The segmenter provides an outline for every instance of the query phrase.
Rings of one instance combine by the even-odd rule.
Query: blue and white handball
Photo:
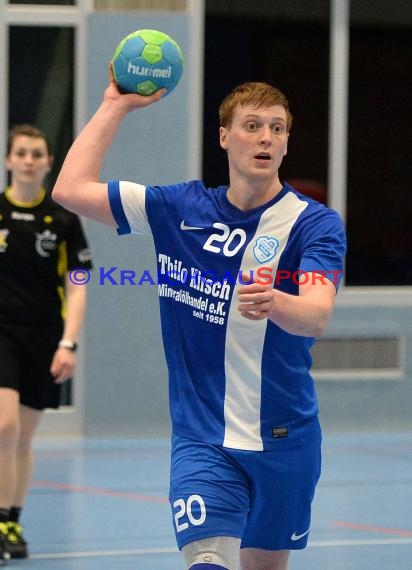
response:
[[[176,41],[161,31],[147,29],[136,31],[126,36],[117,47],[112,60],[112,66],[115,79],[120,91],[124,93],[136,93],[147,96],[162,88],[168,89],[165,95],[170,93],[176,86],[180,79],[183,71],[183,56],[180,48]]]

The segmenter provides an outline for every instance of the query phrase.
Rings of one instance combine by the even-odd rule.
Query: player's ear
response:
[[[220,145],[224,150],[227,150],[227,129],[224,127],[220,127],[219,129]]]
[[[288,145],[289,133],[287,133],[287,138],[284,151],[283,156],[286,156],[287,154],[288,149]]]
[[[53,155],[49,155],[48,159],[49,165],[49,172],[51,171],[53,163],[54,163],[54,157]]]

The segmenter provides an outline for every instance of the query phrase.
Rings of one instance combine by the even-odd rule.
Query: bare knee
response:
[[[40,410],[33,409],[25,406],[20,406],[20,429],[18,443],[18,451],[23,453],[30,451],[35,433],[43,414],[44,413]]]
[[[0,387],[0,447],[4,449],[16,446],[20,431],[19,402],[19,395],[17,391],[9,388]]]
[[[31,447],[34,434],[30,429],[25,429],[24,423],[23,425],[21,422],[20,427],[18,441],[18,446],[19,450],[23,451],[25,450],[29,450]]]
[[[18,443],[19,433],[19,422],[18,417],[14,417],[11,415],[7,415],[0,419],[0,447],[4,449],[14,447],[16,447]]]

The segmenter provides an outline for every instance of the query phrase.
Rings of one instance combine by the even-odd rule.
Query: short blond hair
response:
[[[232,90],[223,100],[219,108],[219,118],[221,127],[230,127],[232,123],[234,112],[236,107],[250,105],[256,108],[264,107],[281,106],[285,109],[287,117],[287,131],[289,132],[291,128],[293,118],[290,112],[287,98],[279,89],[269,84],[262,82],[248,82],[239,85]]]

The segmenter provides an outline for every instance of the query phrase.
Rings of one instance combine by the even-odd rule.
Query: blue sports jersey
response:
[[[268,319],[254,321],[242,317],[237,309],[237,286],[253,278],[294,295],[299,293],[299,275],[313,273],[320,279],[330,279],[337,287],[342,273],[345,248],[345,236],[342,221],[336,212],[299,193],[286,183],[275,198],[263,205],[248,211],[241,211],[227,200],[227,187],[207,188],[200,180],[167,186],[142,186],[134,183],[113,181],[109,183],[109,200],[120,233],[153,234],[156,252],[162,332],[169,377],[170,406],[173,430],[177,435],[234,449],[257,450],[294,447],[310,443],[320,437],[317,397],[310,371],[312,361],[310,351],[315,339],[289,334]]]

